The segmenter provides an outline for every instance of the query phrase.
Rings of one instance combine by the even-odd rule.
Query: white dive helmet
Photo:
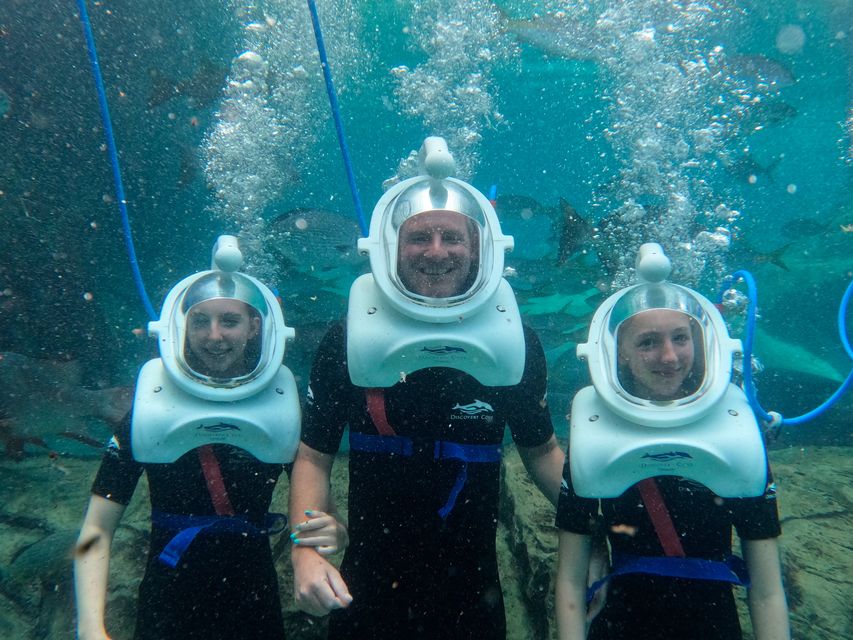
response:
[[[642,283],[622,290],[611,296],[600,305],[591,322],[588,341],[577,346],[577,357],[587,360],[593,385],[600,398],[614,413],[631,422],[651,427],[672,427],[687,424],[699,419],[712,410],[727,391],[730,383],[733,353],[742,351],[741,341],[730,338],[720,312],[707,298],[687,288],[663,281],[669,275],[669,261],[658,244],[648,243],[640,248],[637,267]],[[667,401],[650,400],[632,395],[620,381],[618,367],[617,337],[620,326],[635,314],[654,309],[672,309],[688,315],[700,330],[695,359],[699,372],[694,391],[685,397]]]
[[[253,277],[237,271],[243,262],[236,237],[223,235],[219,237],[213,249],[211,270],[197,273],[181,280],[169,293],[164,302],[160,319],[149,323],[149,334],[157,337],[163,366],[172,382],[185,392],[205,400],[228,402],[238,401],[253,395],[266,387],[278,374],[283,362],[286,340],[294,338],[294,329],[286,326],[280,305],[271,290]],[[187,316],[193,306],[210,299],[237,299],[249,305],[260,319],[259,351],[254,369],[241,376],[232,378],[216,378],[196,371],[186,359],[186,332]]]
[[[477,312],[496,292],[501,282],[504,266],[504,253],[513,249],[513,237],[502,235],[495,209],[483,194],[465,182],[450,177],[455,170],[455,164],[444,140],[439,137],[427,137],[418,153],[422,175],[403,181],[387,191],[374,208],[368,237],[359,240],[358,246],[360,253],[369,255],[372,274],[384,298],[400,313],[417,320],[434,323],[456,322]],[[397,270],[399,230],[405,221],[421,213],[431,211],[449,211],[463,215],[475,226],[478,239],[478,260],[466,290],[449,298],[431,298],[409,291],[401,281]]]
[[[689,289],[664,282],[670,267],[659,245],[651,244],[641,247],[638,270],[646,282],[620,291],[606,300],[597,311],[590,326],[589,342],[577,346],[578,356],[587,360],[593,384],[576,393],[571,407],[569,461],[574,489],[580,497],[609,498],[618,496],[642,479],[663,475],[676,475],[701,483],[721,497],[761,496],[766,484],[766,454],[758,424],[742,389],[731,383],[732,354],[741,350],[740,342],[729,337],[719,312],[706,298]],[[627,320],[649,310],[671,309],[689,316],[694,347],[694,366],[681,383],[685,397],[663,401],[637,397],[619,380],[617,344],[619,329]],[[679,331],[672,339],[684,339]]]
[[[522,377],[525,363],[525,339],[517,302],[510,286],[503,277],[504,253],[513,247],[512,237],[502,235],[494,208],[481,193],[466,183],[450,178],[455,166],[442,138],[427,138],[419,153],[424,174],[397,184],[382,197],[374,210],[369,237],[359,240],[359,251],[369,254],[372,272],[355,279],[350,292],[347,320],[347,361],[351,382],[358,387],[391,387],[417,370],[436,367],[452,368],[467,373],[486,386],[507,386],[517,384]],[[449,242],[456,241],[463,222],[472,241],[471,265],[466,278],[461,269],[442,283],[455,280],[451,286],[461,290],[448,297],[428,297],[406,287],[422,276],[414,269],[404,274],[398,273],[399,233],[405,222],[428,212],[449,213],[457,224],[447,228]],[[414,282],[415,286],[434,286],[433,282]],[[416,224],[403,230],[417,234]]]
[[[179,282],[167,296],[160,320],[149,324],[150,332],[158,337],[161,358],[152,359],[142,367],[137,380],[131,426],[132,453],[137,461],[145,463],[171,463],[191,450],[206,444],[221,443],[242,448],[264,463],[286,463],[293,460],[298,446],[301,420],[298,392],[293,374],[282,364],[285,341],[294,336],[294,329],[285,326],[282,312],[273,292],[252,277],[236,272],[243,260],[235,237],[220,236],[213,250],[213,269],[195,274]],[[260,332],[246,346],[246,374],[231,378],[216,378],[195,370],[192,361],[187,362],[187,318],[194,306],[205,301],[217,299],[240,300],[251,308],[251,315],[260,319]]]

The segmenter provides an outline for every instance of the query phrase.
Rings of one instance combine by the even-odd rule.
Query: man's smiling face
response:
[[[476,227],[466,216],[452,211],[428,211],[414,216],[404,222],[399,231],[398,258],[397,270],[401,282],[406,289],[413,293],[430,298],[448,298],[462,294],[470,286],[472,269],[476,270],[478,258]]]

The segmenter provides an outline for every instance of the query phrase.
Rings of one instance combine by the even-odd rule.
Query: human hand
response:
[[[322,556],[332,555],[345,548],[348,543],[348,535],[346,527],[333,516],[322,511],[306,510],[305,514],[309,519],[294,526],[290,537],[293,544],[306,547],[313,547]]]
[[[347,607],[354,600],[338,570],[311,547],[293,546],[291,556],[294,573],[294,598],[297,608],[315,616],[323,616],[333,610]]]

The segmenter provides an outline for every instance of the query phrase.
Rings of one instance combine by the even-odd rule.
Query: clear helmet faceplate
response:
[[[169,293],[164,302],[160,319],[149,324],[149,333],[157,336],[160,353],[167,375],[185,392],[204,399],[218,401],[236,401],[251,396],[267,386],[280,369],[284,356],[286,340],[294,338],[294,330],[286,326],[280,306],[272,291],[256,279],[236,270],[242,260],[234,237],[222,235],[214,248],[213,269],[194,274],[180,281]],[[217,308],[231,309],[238,322],[248,320],[249,327],[241,360],[222,372],[213,371],[192,349],[190,335],[193,322],[200,322],[207,314],[198,312],[212,307],[199,306],[211,301],[224,301]]]
[[[655,427],[669,427],[687,424],[707,414],[727,391],[731,379],[732,355],[742,350],[740,341],[730,338],[724,322],[718,310],[707,298],[688,288],[664,281],[659,269],[653,279],[617,292],[601,304],[591,322],[588,342],[577,345],[578,356],[587,360],[593,384],[600,397],[616,414],[634,423]],[[680,355],[669,352],[667,365],[661,365],[658,358],[647,358],[645,354],[663,348],[677,350]],[[657,344],[665,334],[668,347]]]
[[[369,237],[359,240],[359,251],[369,254],[372,274],[383,296],[402,314],[426,322],[451,322],[475,313],[497,290],[504,270],[504,253],[513,248],[513,238],[503,235],[493,206],[481,192],[461,180],[449,177],[454,165],[441,138],[428,138],[421,152],[424,174],[401,182],[388,190],[373,209]],[[419,249],[419,257],[410,259],[406,248],[427,241],[429,230],[440,229],[445,245],[453,246],[441,264],[431,263]]]

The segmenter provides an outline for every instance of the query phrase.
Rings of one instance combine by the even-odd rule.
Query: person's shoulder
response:
[[[540,357],[544,359],[544,349],[537,333],[532,327],[525,323],[522,324],[525,343],[525,350],[527,358],[536,357]]]
[[[538,344],[540,341],[538,334],[529,324],[523,322],[522,324],[525,340],[529,343],[533,341]]]
[[[106,444],[104,450],[104,460],[132,460],[131,420],[132,412],[127,414],[126,418],[116,427],[112,436]]]
[[[330,349],[334,348],[338,345],[346,343],[346,318],[342,318],[329,324],[320,342],[320,349]]]
[[[343,317],[331,323],[328,328],[326,334],[326,338],[329,338],[337,340],[345,339],[347,334],[347,318]]]
[[[342,367],[346,368],[346,321],[344,319],[335,322],[328,326],[316,349],[312,367],[312,382],[319,376],[326,376],[331,372]]]
[[[133,411],[133,406],[131,408],[120,422],[115,426],[113,437],[123,443],[125,443],[129,446],[131,435],[131,431]]]

